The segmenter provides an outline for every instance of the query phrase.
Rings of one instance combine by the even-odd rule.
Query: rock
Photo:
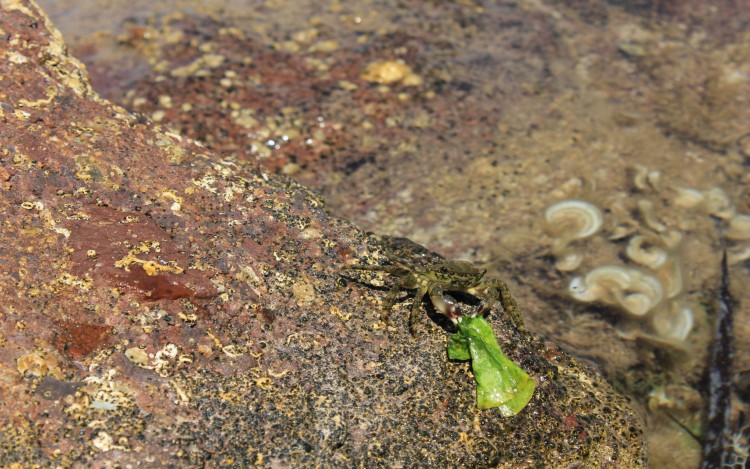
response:
[[[291,181],[264,173],[252,164],[215,157],[199,145],[101,99],[91,90],[84,67],[67,53],[59,33],[36,4],[28,0],[2,0],[0,34],[0,201],[2,248],[0,252],[0,460],[4,466],[191,465],[347,466],[446,466],[561,467],[573,465],[635,467],[645,464],[640,419],[600,376],[581,367],[552,344],[518,330],[509,318],[494,310],[490,317],[506,354],[540,382],[527,409],[511,419],[476,409],[469,364],[447,362],[445,348],[448,334],[426,314],[424,335],[412,337],[406,329],[407,302],[396,305],[391,329],[379,321],[382,277],[376,274],[348,277],[340,272],[345,263],[383,260],[385,253],[417,261],[435,256],[407,240],[370,236],[345,221],[329,217],[317,195]]]

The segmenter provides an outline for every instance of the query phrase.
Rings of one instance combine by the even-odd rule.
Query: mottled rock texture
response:
[[[244,466],[248,465],[433,466],[635,467],[643,464],[640,420],[597,374],[582,369],[554,345],[520,331],[499,310],[490,317],[506,353],[540,382],[530,405],[516,417],[504,419],[494,412],[476,410],[469,363],[449,363],[445,357],[446,331],[426,313],[422,336],[412,337],[405,326],[408,301],[396,306],[390,329],[379,320],[383,279],[379,274],[342,277],[340,265],[353,262],[384,262],[386,253],[421,263],[435,256],[407,240],[370,237],[347,222],[328,217],[318,196],[293,182],[263,173],[252,164],[215,157],[197,144],[99,98],[90,88],[84,68],[67,54],[60,35],[31,1],[0,1],[0,327],[0,462],[4,465],[173,465]]]

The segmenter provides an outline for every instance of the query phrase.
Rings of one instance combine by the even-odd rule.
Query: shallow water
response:
[[[712,329],[712,303],[717,288],[722,235],[737,214],[750,214],[748,163],[750,156],[750,34],[738,26],[750,11],[685,7],[625,9],[605,3],[585,1],[579,10],[555,2],[477,3],[295,2],[102,2],[45,1],[41,3],[90,70],[95,86],[104,96],[170,123],[171,110],[191,101],[175,89],[168,101],[147,95],[159,82],[159,64],[181,60],[167,53],[184,16],[210,16],[218,23],[196,22],[201,31],[232,25],[262,47],[253,50],[256,75],[241,78],[268,86],[261,104],[236,99],[254,118],[245,134],[221,134],[221,124],[209,118],[196,136],[210,142],[217,153],[259,160],[270,169],[287,173],[323,194],[331,212],[370,230],[410,238],[450,258],[461,258],[488,264],[492,274],[507,280],[525,309],[530,327],[598,364],[617,387],[634,398],[647,417],[652,467],[697,467],[700,447],[666,416],[665,410],[696,431],[700,430],[701,378]],[[606,264],[627,267],[657,279],[664,290],[661,301],[642,318],[627,313],[615,298],[583,303],[569,296],[570,281]],[[749,261],[737,260],[731,269],[736,315],[738,407],[747,405],[750,382],[750,292],[741,287],[750,281]],[[561,243],[562,234],[544,221],[545,208],[565,198],[585,200],[602,210],[604,226],[592,237]],[[377,60],[402,59],[422,82],[414,87],[397,81],[383,86],[365,85],[360,75],[367,65]],[[695,320],[685,341],[665,338],[653,324],[657,315],[675,316],[687,307]],[[648,237],[646,248],[664,249],[668,267],[639,265],[626,248],[639,235]],[[580,265],[570,271],[557,268],[563,255],[581,255]],[[727,240],[738,260],[750,248],[750,240]],[[290,145],[258,145],[283,135],[292,140]],[[686,194],[704,198],[694,208]],[[295,119],[276,119],[288,108]],[[322,97],[309,91],[323,88],[331,92]],[[293,147],[294,140],[314,143]],[[302,149],[292,158],[289,148]],[[306,80],[319,86],[305,89]]]

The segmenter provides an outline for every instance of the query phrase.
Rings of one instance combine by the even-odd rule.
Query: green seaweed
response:
[[[458,331],[451,336],[447,349],[448,357],[453,360],[465,361],[471,359],[474,376],[477,383],[477,407],[481,409],[498,408],[502,416],[509,417],[517,414],[525,408],[532,396],[536,386],[536,381],[517,365],[505,356],[499,346],[491,326],[482,315],[476,316],[465,316],[458,319]]]

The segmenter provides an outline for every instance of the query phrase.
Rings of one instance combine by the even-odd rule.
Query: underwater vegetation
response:
[[[717,314],[715,319],[714,340],[706,373],[708,382],[708,402],[706,416],[706,427],[703,440],[701,469],[721,467],[747,467],[748,442],[746,436],[743,443],[742,431],[732,432],[732,387],[734,350],[733,337],[733,315],[732,300],[729,290],[729,274],[726,251],[722,257],[721,272],[721,284],[718,296]]]

